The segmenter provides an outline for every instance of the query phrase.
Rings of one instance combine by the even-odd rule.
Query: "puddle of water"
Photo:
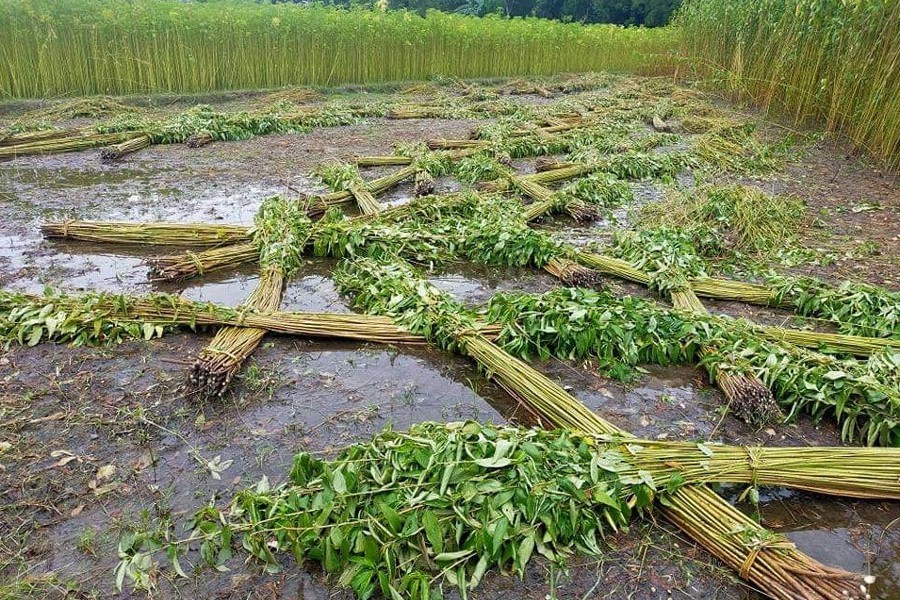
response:
[[[768,499],[761,498],[760,511],[765,523],[783,533],[802,550],[823,563],[853,571],[875,575],[877,579],[873,591],[873,598],[900,598],[900,510],[895,502],[849,501],[805,493],[787,493]]]

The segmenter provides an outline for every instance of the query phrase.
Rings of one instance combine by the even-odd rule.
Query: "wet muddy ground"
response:
[[[430,348],[363,345],[268,336],[241,373],[240,381],[222,401],[200,403],[179,393],[187,363],[213,336],[208,332],[174,334],[151,342],[129,342],[109,349],[43,345],[0,352],[0,582],[17,585],[14,597],[108,597],[113,594],[117,544],[121,531],[137,524],[171,522],[179,533],[195,508],[262,479],[283,481],[296,450],[328,453],[389,426],[402,429],[417,421],[473,419],[500,422],[523,416],[515,402],[465,360]],[[309,171],[323,159],[386,153],[395,141],[466,137],[472,121],[388,121],[375,118],[363,124],[188,149],[182,145],[154,146],[114,164],[102,163],[95,151],[14,160],[0,165],[0,286],[35,291],[49,285],[69,290],[104,290],[140,293],[158,289],[230,305],[242,303],[256,284],[254,269],[224,272],[179,286],[157,287],[147,281],[145,260],[162,250],[42,241],[37,227],[43,219],[75,218],[108,220],[249,223],[267,195],[317,191]],[[820,142],[762,185],[803,196],[819,219],[803,238],[836,258],[818,274],[880,283],[895,289],[900,281],[900,199],[896,177],[828,142]],[[470,598],[758,598],[757,594],[671,526],[648,518],[609,538],[609,552],[602,560],[577,558],[567,573],[554,573],[545,562],[534,561],[522,580],[492,572]],[[640,436],[664,439],[716,439],[724,442],[811,445],[840,444],[839,432],[829,423],[815,424],[804,416],[796,423],[755,431],[723,411],[721,395],[696,367],[646,368],[636,381],[625,383],[606,378],[589,364],[552,361],[536,366],[610,421]],[[774,490],[764,494],[758,510],[763,524],[783,532],[805,552],[832,565],[879,575],[882,598],[900,597],[900,511],[896,504],[842,500]],[[349,598],[326,583],[316,566],[286,563],[282,574],[265,576],[257,565],[234,561],[229,572],[201,571],[182,581],[168,567],[159,572],[157,598]],[[546,291],[556,284],[550,276],[532,271],[459,265],[431,274],[432,283],[474,306],[501,290]],[[310,261],[285,291],[284,310],[349,311],[330,278],[332,261]],[[543,226],[576,244],[603,241],[608,232],[602,223],[584,227],[560,218]],[[770,323],[785,323],[787,314],[730,303],[710,303],[710,309]],[[402,202],[412,193],[408,185],[384,197],[386,203]],[[637,195],[652,201],[663,189],[642,183]],[[609,285],[626,293],[646,293],[638,287],[611,281]],[[734,500],[741,490],[722,490]]]

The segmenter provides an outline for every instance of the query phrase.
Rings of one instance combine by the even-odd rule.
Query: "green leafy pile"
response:
[[[900,354],[891,348],[865,361],[837,358],[765,339],[746,321],[664,309],[652,302],[629,296],[618,298],[608,293],[578,288],[562,288],[540,295],[501,293],[494,296],[485,309],[484,320],[501,325],[498,344],[511,353],[524,358],[529,356],[597,359],[601,367],[621,370],[621,365],[695,363],[704,367],[713,379],[719,367],[756,376],[768,386],[789,419],[804,411],[817,420],[831,416],[842,426],[842,439],[889,446],[900,444]]]
[[[614,235],[611,255],[627,261],[637,268],[651,275],[651,287],[662,292],[684,287],[690,279],[709,276],[706,256],[718,254],[718,238],[713,231],[706,230],[704,238],[698,239],[699,229],[692,232],[666,226],[662,226],[650,229],[635,230],[618,230]],[[702,244],[698,247],[698,241]]]
[[[475,330],[477,326],[473,316],[469,310],[420,276],[408,265],[400,261],[381,261],[365,258],[342,262],[335,270],[332,277],[341,293],[353,296],[353,305],[369,314],[389,316],[399,325],[444,349],[454,350],[457,346],[457,336],[460,332]]]
[[[344,191],[349,189],[351,185],[358,184],[363,180],[356,166],[351,164],[340,161],[327,161],[317,166],[315,173],[330,190],[335,191]]]
[[[97,126],[98,133],[110,133],[131,131],[144,133],[150,137],[153,144],[183,143],[190,137],[201,134],[208,134],[218,141],[235,141],[268,134],[303,132],[318,127],[329,127],[356,123],[359,118],[355,112],[342,107],[328,106],[311,111],[298,109],[291,103],[279,102],[261,110],[229,112],[218,111],[207,105],[198,105],[173,116],[160,120],[140,115],[128,114]]]
[[[385,597],[425,600],[443,596],[435,584],[444,580],[464,592],[477,586],[488,569],[499,568],[521,575],[535,553],[561,566],[575,552],[599,556],[605,530],[619,530],[654,499],[655,483],[650,473],[632,471],[619,451],[593,444],[570,432],[500,427],[471,422],[446,424],[428,423],[413,426],[407,434],[388,430],[368,442],[352,445],[333,460],[319,460],[303,452],[295,456],[289,482],[270,490],[265,484],[238,493],[225,512],[211,506],[195,515],[194,534],[203,540],[200,554],[215,566],[230,557],[232,542],[238,538],[249,554],[277,570],[279,553],[316,561],[344,587],[352,589],[358,598],[368,598],[378,592]]]
[[[259,250],[261,267],[277,267],[281,269],[285,277],[290,278],[302,264],[304,251],[309,240],[313,224],[306,213],[305,207],[298,201],[276,196],[264,200],[254,218],[254,242]]]
[[[453,168],[453,172],[458,179],[463,182],[472,184],[481,181],[491,181],[506,176],[510,174],[510,169],[505,165],[500,163],[493,154],[482,152],[467,156],[455,162]]]
[[[900,292],[893,292],[877,286],[859,283],[845,282],[836,288],[814,277],[777,277],[769,280],[768,284],[777,290],[776,302],[793,307],[799,314],[827,319],[838,324],[841,333],[900,339]]]
[[[564,206],[572,202],[581,202],[587,205],[608,211],[614,208],[629,204],[635,199],[632,188],[625,182],[608,173],[594,173],[589,176],[577,179],[561,188],[556,194],[560,204]]]

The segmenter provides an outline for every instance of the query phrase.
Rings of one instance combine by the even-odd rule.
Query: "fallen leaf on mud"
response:
[[[640,425],[644,427],[648,426],[651,423],[650,418],[646,415],[642,415],[640,419]]]
[[[132,463],[133,467],[136,472],[140,472],[149,467],[153,464],[152,456],[149,452],[145,451]]]
[[[70,513],[70,517],[75,517],[79,515],[84,509],[85,508],[85,504],[79,504],[79,505],[72,509]]]
[[[0,442],[0,454],[4,453],[12,448],[12,444],[10,442],[2,441],[4,442]]]
[[[108,493],[115,491],[117,488],[117,483],[112,483],[97,487],[92,487],[95,496],[102,496]]]
[[[69,455],[62,458],[53,465],[56,467],[62,467],[71,462],[78,459],[79,457],[73,455]]]
[[[99,468],[95,476],[98,482],[100,481],[112,478],[116,472],[116,468],[113,464],[109,464]]]
[[[775,436],[776,434],[775,430],[772,428],[767,428],[763,431],[768,435],[771,436]]]

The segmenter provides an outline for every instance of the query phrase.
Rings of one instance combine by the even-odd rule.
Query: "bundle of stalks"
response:
[[[415,176],[419,169],[415,166],[410,164],[390,174],[366,183],[366,186],[371,193],[376,196],[390,189],[409,178]],[[319,201],[308,210],[308,214],[315,216],[324,213],[327,207],[338,205],[353,199],[353,196],[350,191],[344,190],[319,196],[317,200]]]
[[[200,148],[214,141],[214,136],[209,132],[202,132],[189,136],[185,143],[188,148]]]
[[[716,368],[714,380],[727,399],[730,408],[734,414],[749,424],[760,428],[770,423],[782,420],[784,416],[771,391],[757,377],[727,369],[724,364],[719,363]],[[708,311],[688,285],[671,291],[672,304],[677,308],[700,314],[708,314]],[[709,355],[713,350],[705,347],[700,349],[701,357]]]
[[[201,351],[191,368],[185,388],[190,394],[198,394],[204,397],[221,397],[246,358],[254,351],[266,333],[265,329],[241,327],[225,327],[219,330],[211,343]],[[271,266],[263,269],[260,274],[260,281],[242,308],[262,312],[273,312],[277,310],[281,302],[285,280],[283,271],[280,267]]]
[[[491,147],[491,142],[486,140],[461,140],[439,139],[427,140],[427,147],[432,150],[461,149],[485,149]]]
[[[384,344],[423,344],[425,339],[398,327],[389,317],[350,313],[256,312],[249,310],[239,310],[210,303],[191,301],[171,294],[155,294],[147,296],[132,296],[97,293],[75,295],[51,294],[40,296],[0,291],[0,322],[10,327],[8,339],[32,340],[34,330],[40,329],[41,336],[35,343],[42,340],[79,343],[116,341],[116,335],[110,334],[111,329],[129,327],[132,337],[142,337],[176,327],[195,328],[199,326],[227,326],[253,328],[284,335],[346,339]],[[485,328],[484,332],[490,337],[496,336],[496,328]],[[15,323],[9,318],[14,310],[18,315]],[[47,324],[51,322],[57,323],[51,331]],[[29,327],[24,331],[19,331],[19,325]]]
[[[672,476],[680,476],[683,480],[698,483],[721,483],[779,487],[799,489],[841,497],[900,500],[900,448],[804,447],[742,447],[708,443],[702,444],[687,442],[664,442],[623,438],[619,449],[627,462],[636,468],[651,473],[657,481],[672,481]],[[609,437],[597,436],[598,442],[609,443]]]
[[[407,119],[418,119],[441,118],[445,112],[439,107],[417,106],[398,106],[386,111],[385,118],[398,120]]]
[[[402,166],[412,164],[414,158],[406,156],[395,155],[393,156],[364,156],[356,157],[354,161],[357,166],[362,167],[389,166]]]
[[[79,130],[69,129],[48,129],[44,130],[30,131],[20,133],[4,134],[0,133],[0,146],[12,146],[57,139],[77,136],[81,133]]]
[[[842,598],[865,596],[871,579],[849,572],[824,565],[801,552],[785,538],[765,529],[722,499],[707,487],[699,485],[688,485],[678,489],[664,499],[660,506],[664,515],[690,536],[771,597],[781,600],[831,600]],[[628,435],[621,430],[599,417],[557,385],[523,362],[512,357],[478,334],[461,334],[459,338],[464,352],[484,367],[504,388],[521,401],[535,408],[542,416],[546,427],[565,427],[590,435]],[[809,484],[813,486],[827,485],[830,479],[826,477]]]
[[[594,221],[598,219],[600,215],[597,208],[579,200],[574,200],[566,203],[563,207],[564,212],[577,222],[581,223]]]
[[[120,143],[101,149],[100,152],[101,159],[108,161],[120,159],[126,155],[140,150],[151,145],[151,140],[149,136],[145,135],[141,135]]]
[[[357,202],[363,214],[374,214],[380,212],[381,206],[374,196],[364,184],[358,183],[349,185],[349,190]]]
[[[776,295],[774,291],[763,285],[718,278],[705,278],[693,279],[689,282],[692,290],[697,295],[722,300],[733,300],[762,305],[770,305],[775,299]],[[634,267],[627,261],[599,254],[580,251],[576,251],[575,255],[578,262],[607,274],[644,285],[649,285],[653,282],[650,275]]]
[[[202,275],[209,272],[237,267],[243,264],[259,261],[259,251],[256,245],[252,243],[239,243],[231,245],[202,251],[196,253],[190,252],[183,254],[158,257],[146,261],[150,266],[149,278],[153,281],[180,281]]]
[[[549,273],[561,281],[568,286],[579,287],[594,287],[601,281],[602,277],[598,272],[583,266],[569,259],[556,257],[550,260],[543,268]]]
[[[426,170],[422,169],[416,173],[414,184],[414,197],[420,197],[427,196],[433,193],[435,189],[435,181],[433,175]]]
[[[561,161],[551,158],[541,156],[543,157],[538,157],[534,164],[535,172],[542,172],[551,171],[557,169],[573,167],[578,166],[578,163]]]
[[[72,221],[46,222],[41,225],[41,232],[45,237],[105,243],[210,247],[246,242],[251,239],[252,230],[246,226],[156,222],[151,223]]]
[[[628,262],[624,260],[599,254],[577,251],[575,254],[575,260],[583,265],[599,271],[602,273],[644,285],[649,285],[651,282],[651,277],[646,273],[634,267]]]
[[[69,136],[13,145],[0,146],[0,158],[6,158],[42,154],[51,154],[78,151],[118,143],[134,137],[134,132],[125,132],[104,134],[76,132]]]
[[[544,186],[595,172],[601,168],[599,165],[574,163],[570,164],[567,163],[566,166],[543,171],[530,175],[525,175],[522,179]],[[512,184],[508,179],[499,179],[494,181],[488,182],[481,188],[485,191],[496,192],[508,190]]]
[[[761,333],[770,340],[781,342],[786,342],[797,346],[814,349],[827,353],[844,353],[859,356],[868,356],[883,351],[888,348],[900,346],[900,341],[889,339],[840,334],[766,326],[760,328]]]
[[[697,295],[723,300],[732,300],[761,305],[771,305],[776,299],[775,291],[763,285],[718,278],[701,278],[690,281],[691,287]]]
[[[517,398],[540,413],[544,426],[565,427],[589,435],[631,436],[601,418],[557,385],[525,363],[513,357],[483,337],[465,316],[451,313],[455,305],[435,291],[423,290],[422,284],[393,277],[404,270],[395,267],[382,270],[372,261],[360,261],[344,267],[337,282],[346,291],[357,291],[357,303],[377,312],[389,312],[400,321],[408,321],[427,331],[429,339],[442,335],[452,328],[453,341],[441,340],[443,346],[457,349],[475,360],[494,378]],[[687,485],[666,496],[660,507],[664,514],[691,536],[764,592],[775,598],[787,600],[833,599],[867,593],[866,581],[859,575],[825,566],[800,552],[786,540],[763,528],[704,486]],[[415,296],[406,296],[402,289],[416,290]],[[827,484],[828,478],[816,481],[815,486]],[[383,290],[377,289],[379,281],[388,286]],[[402,303],[391,299],[401,294]],[[389,280],[381,282],[382,274]]]

